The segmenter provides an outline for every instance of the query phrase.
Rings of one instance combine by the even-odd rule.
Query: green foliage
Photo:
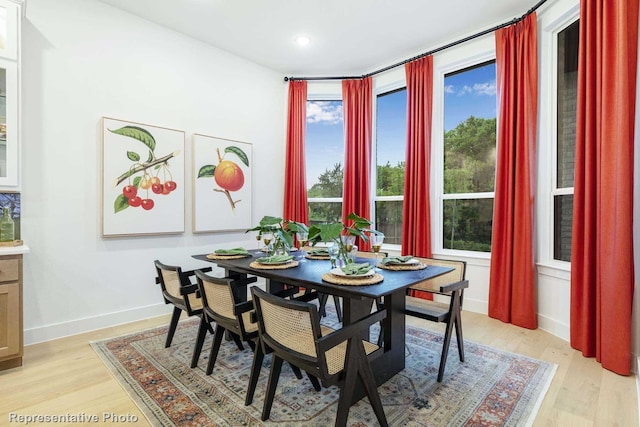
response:
[[[215,165],[205,165],[200,168],[197,178],[210,177],[214,177],[214,174],[216,167]]]
[[[392,166],[388,161],[386,165],[377,165],[377,183],[376,192],[377,196],[383,196],[404,195],[405,170],[405,162],[399,162],[396,166]]]
[[[445,163],[444,178],[444,193],[494,192],[496,152],[496,119],[484,119],[471,116],[455,128],[445,133],[444,138]]]
[[[308,192],[308,197],[313,198],[336,197],[342,197],[343,179],[343,169],[341,163],[337,163],[331,169],[327,169],[324,173],[319,176],[318,182],[311,187]]]
[[[445,133],[444,140],[445,161],[444,180],[444,194],[494,192],[496,153],[496,119],[484,119],[471,116],[455,128]],[[493,199],[475,199],[471,200],[445,200],[443,207],[444,225],[443,229],[444,247],[450,249],[490,252],[493,205]]]
[[[236,155],[248,168],[249,165],[249,161],[248,157],[244,151],[240,148],[235,146],[230,146],[225,148],[225,153],[232,153]]]
[[[109,130],[110,132],[135,139],[141,142],[149,148],[149,150],[154,151],[156,147],[156,143],[154,137],[146,130],[142,128],[135,126],[125,126],[121,128],[116,130]]]

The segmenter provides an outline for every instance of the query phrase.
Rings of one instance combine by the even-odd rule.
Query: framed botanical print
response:
[[[102,156],[103,160],[102,199],[103,236],[151,235],[184,232],[185,212],[185,162],[184,157],[185,135],[183,131],[104,117],[102,133]]]
[[[193,226],[194,232],[209,232],[247,229],[251,227],[252,197],[251,189],[252,175],[252,145],[249,143],[203,135],[193,134],[193,171],[194,175],[193,218]]]

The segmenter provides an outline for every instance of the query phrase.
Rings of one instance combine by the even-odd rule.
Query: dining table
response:
[[[247,257],[212,257],[207,254],[192,255],[196,259],[214,263],[225,270],[226,277],[242,278],[250,275],[265,278],[267,292],[274,293],[291,286],[315,290],[319,292],[338,296],[343,298],[343,324],[348,325],[369,315],[376,300],[384,299],[384,304],[387,314],[382,323],[381,333],[384,333],[383,351],[380,356],[370,362],[377,385],[381,385],[405,368],[405,298],[407,288],[416,284],[452,271],[450,267],[435,266],[429,265],[422,269],[402,270],[383,270],[379,268],[377,260],[368,258],[356,258],[355,263],[369,263],[373,265],[376,273],[382,276],[382,282],[366,285],[353,285],[332,283],[322,278],[332,271],[332,265],[328,259],[308,259],[304,251],[290,252],[297,264],[292,268],[260,268],[255,260],[266,255],[260,250],[250,250]],[[361,389],[354,396],[354,403],[365,394]],[[434,292],[440,291],[435,288]]]

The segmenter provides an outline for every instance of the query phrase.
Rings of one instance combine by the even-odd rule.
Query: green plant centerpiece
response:
[[[273,238],[267,246],[267,250],[270,257],[277,254],[288,254],[293,244],[293,235],[294,231],[290,229],[282,218],[270,216],[264,216],[256,227],[246,230],[246,232],[257,231],[261,235],[272,234]]]
[[[352,262],[348,255],[351,251],[356,237],[360,237],[364,241],[368,241],[367,233],[377,234],[381,234],[379,231],[372,229],[370,221],[354,213],[350,213],[347,218],[349,225],[339,223],[315,224],[310,226],[308,230],[310,244],[315,245],[322,242],[329,245],[336,245],[338,250],[337,258],[345,265]]]

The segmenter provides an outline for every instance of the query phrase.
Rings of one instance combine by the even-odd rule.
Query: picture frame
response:
[[[185,131],[106,117],[102,117],[102,237],[171,234],[183,233],[185,229]]]
[[[240,141],[199,134],[194,134],[192,140],[193,174],[193,233],[229,231],[249,229],[252,225],[252,144]]]

